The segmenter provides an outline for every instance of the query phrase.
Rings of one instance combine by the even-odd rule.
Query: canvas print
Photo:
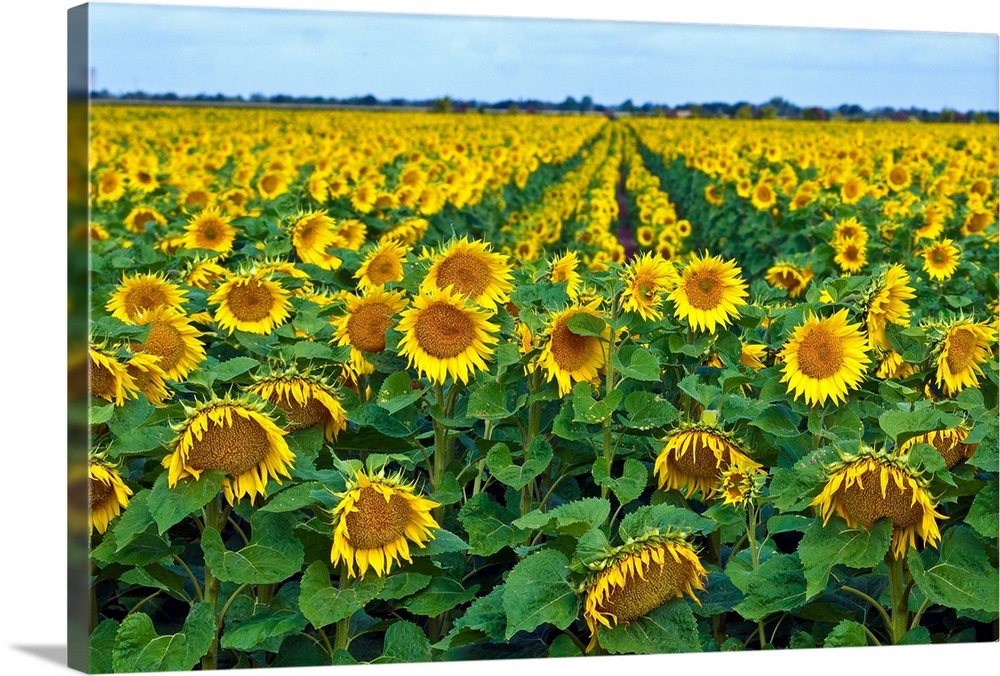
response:
[[[915,645],[998,640],[998,199],[997,36],[92,4],[70,10],[70,308],[70,538],[70,664],[91,674],[691,652]],[[880,65],[858,70],[852,57]]]

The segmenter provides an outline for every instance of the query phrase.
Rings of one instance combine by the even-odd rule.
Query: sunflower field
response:
[[[994,641],[998,639],[998,154],[996,125],[694,120],[660,118],[93,105],[90,123],[90,222],[89,286],[71,290],[70,303],[90,308],[89,350],[71,357],[70,370],[89,383],[90,472],[74,485],[90,494],[90,667],[93,673]]]

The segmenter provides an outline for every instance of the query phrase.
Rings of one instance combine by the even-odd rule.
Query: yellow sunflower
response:
[[[157,407],[162,406],[170,394],[165,382],[166,374],[159,365],[160,357],[151,354],[137,353],[132,356],[125,365],[128,375],[132,377],[138,390],[146,396],[150,403]]]
[[[351,345],[351,364],[358,374],[363,375],[373,372],[374,368],[365,357],[364,353],[379,353],[386,349],[386,333],[395,323],[396,318],[407,305],[405,294],[399,291],[387,292],[377,288],[361,296],[349,295],[346,300],[345,315],[333,322],[335,329],[333,339],[340,345]]]
[[[967,387],[977,387],[979,382],[978,377],[984,374],[980,365],[989,361],[992,346],[997,342],[997,332],[986,322],[978,323],[964,317],[960,317],[935,329],[933,354],[937,365],[935,379],[937,386],[942,389],[946,396],[950,397]]]
[[[487,369],[486,359],[492,358],[498,338],[499,327],[489,321],[490,317],[487,312],[470,304],[465,297],[449,287],[442,289],[432,288],[413,299],[413,305],[403,313],[397,329],[404,334],[398,343],[399,355],[407,358],[409,367],[415,367],[432,382],[443,384],[449,375],[456,381],[466,383],[475,371]]]
[[[546,330],[546,340],[538,359],[538,363],[545,371],[549,382],[555,379],[558,384],[560,396],[564,396],[571,391],[574,382],[591,381],[598,377],[606,362],[608,341],[610,340],[610,327],[605,324],[602,336],[581,335],[574,333],[568,325],[568,320],[579,315],[586,315],[597,318],[603,319],[598,309],[600,301],[596,299],[587,304],[569,308],[552,314]]]
[[[845,456],[828,468],[825,486],[822,491],[809,505],[817,507],[826,524],[832,515],[839,515],[852,528],[859,526],[869,531],[880,518],[889,518],[893,525],[892,552],[897,559],[905,556],[907,549],[916,546],[917,536],[933,547],[941,538],[936,519],[943,518],[936,510],[925,481],[901,459],[895,458],[863,445],[857,454]]]
[[[208,299],[209,303],[219,305],[213,317],[217,323],[231,334],[236,330],[263,335],[269,334],[289,318],[291,309],[290,294],[278,282],[271,280],[267,274],[256,271],[251,273],[232,276],[229,280],[223,283]]]
[[[746,451],[736,439],[720,428],[704,423],[683,424],[671,432],[663,448],[655,460],[654,471],[658,478],[658,487],[665,490],[684,490],[686,497],[690,497],[696,490],[700,490],[705,498],[712,497],[720,490],[723,472],[733,467],[757,471],[762,466],[750,458]]]
[[[261,199],[270,201],[287,192],[289,188],[289,182],[288,178],[283,172],[277,171],[268,171],[261,176],[257,183],[257,189]]]
[[[325,210],[320,210],[303,214],[298,217],[291,230],[291,241],[298,257],[302,262],[316,265],[324,269],[336,269],[341,263],[340,259],[327,252],[328,247],[339,245],[344,240],[337,234],[335,220],[329,216]]]
[[[965,215],[960,233],[964,236],[976,235],[981,234],[992,224],[995,219],[994,213],[985,209],[972,209]]]
[[[972,457],[978,445],[964,443],[969,433],[968,427],[963,424],[958,427],[932,431],[907,440],[899,448],[900,456],[906,456],[915,445],[922,443],[931,445],[942,456],[949,470],[960,462]]]
[[[612,550],[605,559],[591,564],[595,570],[584,584],[584,617],[591,633],[591,640],[586,650],[592,650],[597,643],[600,626],[610,628],[620,623],[626,624],[639,619],[673,598],[681,598],[686,594],[700,605],[694,590],[704,590],[708,575],[693,546],[683,534],[653,532]]]
[[[801,268],[789,262],[778,261],[765,272],[765,280],[776,288],[782,288],[787,291],[789,298],[796,298],[802,295],[814,275],[809,268]]]
[[[95,195],[98,203],[105,202],[115,202],[121,199],[125,192],[125,187],[126,175],[112,168],[107,168],[97,176],[95,188]]]
[[[202,258],[197,258],[190,263],[184,275],[185,283],[193,287],[208,291],[212,290],[229,276],[230,271],[210,259]]]
[[[188,318],[181,312],[171,307],[161,307],[154,310],[141,312],[135,319],[135,324],[142,326],[149,325],[149,331],[144,341],[140,344],[133,346],[133,351],[157,356],[160,360],[157,364],[164,373],[166,378],[177,381],[183,380],[191,370],[199,365],[206,357],[204,346],[198,339],[202,334],[192,326]]]
[[[905,362],[900,354],[890,349],[882,355],[876,371],[876,377],[884,379],[903,379],[908,377],[914,373],[913,366]]]
[[[421,286],[421,291],[425,293],[433,289],[452,287],[454,291],[467,297],[473,302],[490,310],[496,310],[497,305],[506,303],[513,287],[511,267],[505,255],[491,252],[488,244],[478,241],[470,241],[464,237],[453,241],[443,250],[433,258],[433,262]]]
[[[860,325],[848,323],[847,309],[842,309],[830,317],[821,319],[810,313],[805,323],[795,329],[778,355],[783,365],[781,383],[787,383],[787,392],[794,395],[796,399],[803,395],[808,405],[822,405],[828,400],[846,402],[848,390],[857,389],[864,378],[866,366],[872,362],[867,353],[867,342]]]
[[[216,397],[206,402],[199,402],[194,409],[185,405],[186,419],[174,428],[179,434],[171,443],[171,453],[163,459],[162,465],[168,469],[168,486],[173,489],[180,480],[189,476],[198,481],[202,472],[208,470],[223,470],[226,474],[222,489],[229,504],[249,494],[252,504],[258,494],[264,496],[269,476],[280,484],[280,476],[289,477],[288,469],[296,460],[284,438],[285,434],[264,411],[264,403],[255,404],[244,398],[233,399],[228,396],[222,399]]]
[[[763,182],[759,182],[753,189],[751,196],[751,202],[756,209],[762,211],[766,211],[776,204],[777,200],[777,195],[772,186]]]
[[[719,493],[722,495],[724,504],[740,508],[760,497],[761,490],[764,482],[764,472],[754,467],[735,465],[721,472]]]
[[[174,284],[167,281],[164,274],[146,274],[138,273],[133,276],[123,276],[122,281],[110,297],[105,307],[113,316],[126,323],[131,323],[139,312],[165,306],[169,306],[181,309],[186,299],[186,291]]]
[[[308,373],[300,373],[293,367],[283,372],[274,372],[266,376],[254,378],[255,382],[248,388],[249,392],[269,401],[284,412],[287,422],[286,431],[316,427],[323,429],[326,439],[331,442],[347,427],[346,413],[338,398],[335,390],[327,384],[326,380]]]
[[[566,293],[571,300],[577,300],[582,282],[582,278],[577,269],[579,265],[579,258],[575,252],[569,252],[564,255],[553,260],[550,267],[549,279],[554,284],[566,282]]]
[[[153,208],[144,206],[137,206],[131,210],[124,220],[124,225],[127,231],[132,233],[139,234],[145,233],[148,225],[154,223],[161,226],[166,225],[166,221],[165,217]]]
[[[412,562],[409,552],[409,541],[423,549],[434,536],[434,529],[440,528],[430,512],[440,504],[415,493],[415,485],[403,482],[399,475],[386,476],[381,472],[369,476],[359,469],[356,480],[348,480],[347,491],[338,495],[340,501],[333,511],[334,522],[331,561],[334,565],[344,561],[350,577],[364,577],[370,567],[378,576],[387,575],[402,560]],[[355,562],[358,568],[357,575],[354,569]]]
[[[912,181],[909,170],[901,164],[894,164],[888,171],[885,177],[886,184],[894,191],[898,191],[903,190],[910,186]]]
[[[101,348],[90,347],[89,352],[89,373],[90,391],[93,396],[112,402],[117,406],[122,406],[127,399],[132,399],[137,397],[139,389],[134,379],[128,372],[127,366],[119,361],[116,356]]]
[[[404,265],[407,249],[395,241],[387,240],[376,246],[364,259],[354,278],[358,280],[358,287],[362,290],[381,289],[388,283],[401,281],[404,276]]]
[[[961,259],[961,250],[953,244],[953,239],[944,239],[927,246],[918,253],[924,259],[923,269],[931,279],[938,281],[945,281],[952,277]]]
[[[723,328],[729,325],[731,318],[739,315],[738,306],[746,305],[747,285],[742,279],[740,268],[735,265],[735,261],[725,261],[720,257],[710,257],[706,251],[700,259],[695,253],[682,272],[680,281],[669,297],[675,304],[674,317],[686,320],[692,328],[709,331],[714,334],[716,327]]]
[[[846,204],[856,204],[866,194],[868,187],[862,179],[856,176],[849,176],[842,182],[840,193],[842,202]]]
[[[191,219],[185,229],[182,245],[186,248],[197,248],[206,249],[226,254],[232,250],[237,231],[235,227],[231,225],[231,218],[214,207],[199,212]]]
[[[885,334],[886,322],[902,326],[910,326],[910,308],[906,302],[915,298],[915,289],[909,285],[910,277],[901,264],[894,264],[875,276],[865,298],[865,321],[871,347],[879,353],[890,350],[891,346]]]
[[[101,454],[91,454],[89,460],[89,528],[91,535],[95,529],[102,534],[106,532],[111,520],[120,515],[121,511],[127,507],[132,491],[124,482],[120,475],[116,466],[105,460]]]
[[[356,251],[360,249],[366,242],[367,226],[361,221],[357,219],[343,219],[336,225],[335,234],[340,238],[340,247]]]
[[[836,253],[833,261],[838,265],[842,272],[851,273],[851,274],[859,272],[868,264],[865,245],[852,240],[848,240],[835,249]]]
[[[623,273],[625,288],[621,296],[623,308],[627,311],[637,312],[644,320],[658,320],[662,318],[660,307],[665,296],[676,288],[680,278],[673,264],[656,254],[648,253],[634,259],[632,263],[626,267]]]
[[[866,229],[856,217],[849,217],[841,220],[835,225],[832,238],[830,243],[834,248],[838,248],[850,241],[863,245],[867,243],[869,239],[869,235]]]

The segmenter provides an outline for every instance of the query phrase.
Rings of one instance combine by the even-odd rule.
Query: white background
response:
[[[0,47],[3,51],[1,89],[4,93],[0,150],[0,239],[3,341],[0,393],[3,398],[3,485],[0,496],[4,527],[0,534],[3,574],[0,578],[0,665],[6,675],[61,673],[65,642],[65,339],[65,135],[66,11],[73,3],[52,0],[17,0],[6,5]],[[477,3],[438,0],[346,2],[292,0],[286,7],[397,11],[418,8],[427,13],[677,21],[768,25],[999,32],[997,10],[990,0],[915,2],[855,0],[765,2],[733,0],[648,5],[634,0],[556,2],[551,0],[483,0]],[[337,668],[338,674],[462,674],[471,668],[487,676],[522,669],[599,674],[607,670],[644,669],[668,672],[807,673],[915,673],[970,672],[998,662],[996,643],[959,646],[665,656],[419,666]],[[214,1],[201,4],[277,7],[276,0]],[[333,673],[333,669],[315,669],[305,673]],[[281,668],[271,674],[303,673]],[[163,0],[158,4],[185,4]]]

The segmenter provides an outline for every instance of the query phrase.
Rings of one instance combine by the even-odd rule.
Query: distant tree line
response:
[[[92,100],[128,100],[132,101],[279,104],[287,105],[398,108],[420,108],[438,112],[500,112],[533,114],[543,112],[616,115],[742,119],[875,120],[969,123],[997,123],[1000,118],[997,111],[960,111],[948,108],[937,111],[917,107],[897,108],[886,106],[866,109],[856,104],[843,104],[832,109],[817,106],[801,107],[778,96],[758,105],[743,100],[734,103],[718,102],[696,103],[690,102],[675,106],[650,102],[639,105],[628,99],[617,105],[599,104],[587,95],[578,100],[571,96],[559,103],[534,99],[504,99],[496,102],[456,99],[449,97],[414,100],[402,98],[380,99],[371,94],[343,98],[333,97],[253,94],[246,98],[241,95],[230,96],[219,93],[182,96],[172,93],[149,93],[138,91],[116,94],[103,90],[89,93]]]

